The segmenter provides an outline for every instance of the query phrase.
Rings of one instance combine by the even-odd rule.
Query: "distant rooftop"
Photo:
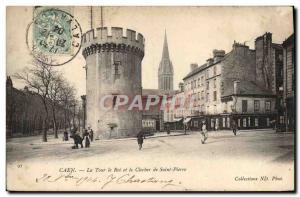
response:
[[[244,80],[240,80],[239,86],[238,87],[239,91],[239,95],[253,95],[268,96],[273,95],[271,90],[269,90],[256,84],[255,82],[251,81]],[[233,80],[228,79],[224,81],[224,87],[229,87],[224,89],[224,94],[221,96],[223,97],[230,96],[234,94],[233,85]]]

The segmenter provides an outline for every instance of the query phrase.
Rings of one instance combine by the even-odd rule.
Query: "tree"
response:
[[[57,71],[55,71],[53,67],[35,59],[34,59],[32,63],[32,67],[28,68],[29,67],[25,67],[22,72],[15,74],[14,77],[23,81],[24,81],[29,89],[37,93],[41,99],[45,110],[45,116],[43,130],[43,139],[42,137],[43,142],[47,142],[47,134],[49,127],[49,112],[48,105],[50,89],[51,84],[55,78],[56,74],[57,76]]]
[[[71,85],[65,82],[66,83],[63,83],[61,91],[59,95],[62,107],[63,106],[64,112],[64,123],[65,131],[67,131],[67,125],[70,129],[71,125],[70,120],[71,106],[74,104],[75,100],[75,95],[76,93],[75,88]]]
[[[58,138],[58,125],[56,115],[56,107],[57,109],[59,102],[60,104],[60,95],[63,93],[64,83],[66,83],[62,75],[63,74],[55,73],[54,72],[53,78],[49,86],[49,95],[48,95],[50,102],[52,110],[53,125],[54,133],[54,137],[57,138]]]

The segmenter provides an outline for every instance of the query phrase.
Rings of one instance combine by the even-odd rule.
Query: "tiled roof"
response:
[[[187,77],[188,78],[193,75],[203,70],[207,67],[207,64],[206,63],[198,67],[186,75],[183,79],[184,81]]]
[[[269,90],[256,84],[255,82],[251,81],[244,80],[240,80],[239,86],[238,87],[239,91],[239,95],[255,95],[268,96],[273,95],[271,90]],[[222,96],[222,97],[229,96],[234,94],[233,82],[235,80],[233,80],[228,79],[224,81],[224,93]]]
[[[223,58],[218,61],[213,63],[210,65],[209,65],[206,63],[198,67],[186,75],[183,79],[184,80],[205,69],[206,69],[206,68],[221,62],[227,58],[227,56],[231,54],[232,52],[232,51],[226,54],[225,55]]]

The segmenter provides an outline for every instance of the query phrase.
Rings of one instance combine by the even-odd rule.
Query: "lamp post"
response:
[[[86,95],[82,95],[81,97],[82,101],[82,105],[83,115],[83,128],[86,128]]]

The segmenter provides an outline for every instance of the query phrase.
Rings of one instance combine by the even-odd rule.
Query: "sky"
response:
[[[273,42],[277,43],[281,43],[289,36],[293,33],[293,18],[292,7],[183,7],[143,7],[103,7],[103,18],[104,26],[113,27],[121,27],[135,30],[143,35],[145,39],[145,54],[142,64],[142,84],[143,88],[157,89],[157,73],[162,54],[164,34],[166,29],[170,56],[174,69],[174,87],[178,89],[178,84],[182,79],[190,70],[190,63],[204,64],[207,58],[211,58],[213,49],[222,49],[229,53],[234,41],[245,43],[254,49],[254,42],[255,38],[267,32],[273,33]],[[7,7],[6,30],[6,67],[7,75],[13,75],[14,73],[21,72],[25,66],[29,66],[32,58],[26,44],[26,30],[28,25],[32,20],[32,7]],[[56,68],[64,73],[67,80],[76,87],[78,96],[85,94],[85,71],[83,67],[85,65],[85,61],[80,51],[74,59],[68,63]],[[90,13],[90,7],[67,7],[77,20],[81,26],[83,33],[89,30],[91,26]],[[101,19],[100,7],[93,7],[93,28],[99,27]],[[13,78],[14,87],[23,88],[24,84]]]

